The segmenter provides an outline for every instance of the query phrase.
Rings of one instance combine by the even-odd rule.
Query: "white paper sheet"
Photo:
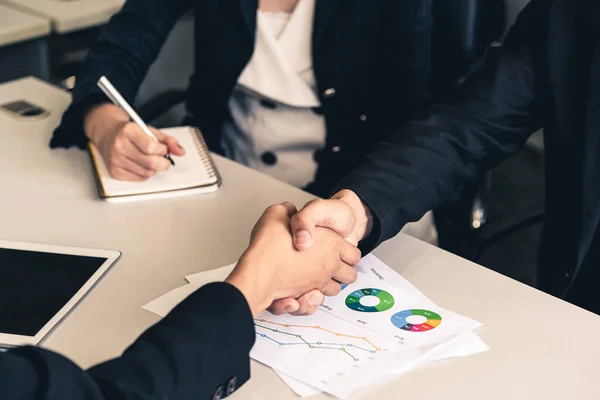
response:
[[[217,190],[217,179],[213,171],[207,167],[206,159],[208,155],[205,150],[197,145],[195,137],[196,133],[191,127],[176,127],[161,130],[166,134],[175,138],[186,151],[185,155],[181,157],[173,156],[175,167],[165,171],[159,172],[151,178],[143,182],[119,180],[111,176],[105,163],[98,150],[92,145],[94,157],[105,193],[109,196],[126,196],[147,194],[150,196],[167,197],[178,194],[174,192],[185,189],[191,190],[195,193],[200,193]]]
[[[435,348],[430,351],[420,359],[416,367],[446,359],[458,357],[464,357],[488,351],[489,347],[476,335],[472,332],[466,332],[450,341]],[[273,370],[299,397],[310,397],[321,393],[322,391],[292,377],[280,371]],[[392,373],[392,375],[404,372],[400,370]]]
[[[220,282],[226,279],[233,269],[236,264],[232,264],[220,268],[191,275],[184,277],[190,283],[172,290],[160,297],[144,305],[142,308],[154,313],[164,318],[173,308],[199,288],[209,283],[216,282]]]
[[[421,360],[421,364],[428,362],[433,362],[445,359],[472,355],[483,352],[488,351],[489,347],[473,332],[467,332],[447,343],[441,345],[427,355],[427,361]],[[366,274],[371,274],[381,280],[390,283],[417,298],[431,303],[431,301],[420,291],[403,277],[373,255],[368,255],[361,260],[356,269]],[[186,279],[190,282],[210,283],[211,282],[224,280],[234,268],[236,264],[227,266],[210,271],[186,276]],[[320,390],[312,387],[280,371],[275,370],[282,380],[297,394],[302,397],[309,397],[317,394],[321,392]]]
[[[172,290],[160,297],[144,305],[143,308],[164,318],[174,307],[205,284],[199,283],[194,283],[192,284],[187,284]]]
[[[399,373],[415,366],[447,358],[466,356],[485,351],[489,349],[481,339],[471,331],[467,331],[442,344],[431,347],[427,354],[416,353],[412,355],[415,359],[409,362],[398,363],[398,358],[386,359],[378,370],[388,368],[387,374]],[[147,304],[144,308],[159,315],[164,316],[174,307],[186,297],[205,284],[212,282],[224,280],[236,265],[231,265],[206,272],[185,276],[190,284],[173,290],[161,297]],[[357,270],[372,277],[368,280],[377,284],[394,286],[388,290],[398,289],[405,294],[413,297],[424,307],[431,307],[435,305],[421,292],[393,270],[374,256],[370,255],[361,260]],[[294,378],[278,369],[286,369],[290,372],[289,368],[278,368],[274,365],[277,374],[300,396],[306,397],[318,394],[321,390]],[[328,389],[326,384],[325,389],[341,397],[350,389],[357,390],[361,385],[348,386],[348,382],[338,383],[339,387],[332,389]],[[360,376],[363,383],[370,381],[364,374]],[[298,322],[298,317],[293,317],[293,323]],[[396,366],[390,370],[391,363]],[[258,357],[260,361],[265,362],[265,360]],[[338,300],[337,307],[341,306]],[[346,389],[342,390],[345,385]]]
[[[315,314],[307,317],[296,317],[288,315],[276,316],[266,314],[260,315],[256,321],[257,339],[250,356],[260,362],[340,398],[346,398],[359,388],[373,384],[392,370],[401,366],[407,367],[416,362],[428,349],[402,347],[393,339],[318,310]]]
[[[220,282],[224,281],[233,270],[238,263],[234,263],[229,265],[211,270],[190,275],[185,276],[185,278],[188,282],[193,283],[199,282],[205,284],[215,282]]]

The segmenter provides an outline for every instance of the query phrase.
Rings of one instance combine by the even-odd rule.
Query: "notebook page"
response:
[[[188,127],[162,129],[164,133],[177,139],[187,153],[182,157],[171,156],[176,164],[168,170],[161,172],[143,182],[135,182],[118,180],[111,177],[102,158],[97,151],[95,159],[98,164],[98,170],[106,196],[120,196],[159,192],[184,189],[207,185],[216,184],[216,179],[209,174],[198,151],[194,137],[195,133]]]

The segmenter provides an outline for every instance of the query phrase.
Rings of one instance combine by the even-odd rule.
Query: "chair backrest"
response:
[[[454,87],[468,76],[482,58],[490,44],[500,39],[503,35],[506,21],[506,5],[504,0],[433,0],[433,25],[434,29],[432,63],[432,84],[435,99],[442,99],[451,93]]]

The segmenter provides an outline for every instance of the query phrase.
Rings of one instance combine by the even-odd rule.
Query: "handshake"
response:
[[[341,289],[341,284],[352,283],[356,278],[355,266],[360,259],[360,252],[356,246],[371,230],[372,217],[368,209],[353,191],[342,190],[328,200],[316,200],[308,203],[299,213],[294,205],[288,202],[268,208],[253,229],[250,245],[227,280],[244,294],[254,315],[267,309],[276,314],[290,313],[296,315],[312,314],[322,303],[325,295],[336,295]],[[150,128],[159,141],[153,140],[119,108],[109,103],[92,107],[84,119],[84,131],[101,152],[111,176],[119,180],[144,181],[160,171],[169,169],[171,164],[163,157],[167,154],[182,156],[186,153],[174,139],[151,127]]]
[[[310,202],[299,212],[293,204],[287,202],[269,207],[256,224],[252,232],[249,246],[226,281],[236,287],[243,293],[254,316],[267,309],[274,314],[308,315],[314,313],[324,300],[324,296],[332,296],[341,292],[341,285],[355,282],[357,274],[355,268],[361,257],[357,244],[371,232],[372,214],[353,191],[342,190],[328,200],[315,200]]]

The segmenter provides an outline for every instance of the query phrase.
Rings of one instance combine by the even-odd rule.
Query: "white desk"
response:
[[[20,123],[0,115],[0,172],[0,238],[6,239],[123,250],[123,258],[79,306],[50,336],[45,345],[70,357],[84,367],[117,355],[157,318],[140,307],[148,301],[184,283],[183,275],[221,266],[234,261],[246,246],[251,228],[265,206],[288,199],[301,206],[311,196],[221,158],[217,162],[224,179],[223,187],[214,195],[126,205],[110,205],[97,200],[90,164],[86,154],[77,150],[48,150],[47,145],[51,130],[59,121],[59,111],[68,104],[68,95],[33,79],[0,86],[0,101],[26,96],[56,111],[47,121]],[[490,352],[462,359],[443,361],[405,375],[356,397],[362,399],[534,399],[555,400],[600,398],[600,387],[597,383],[600,368],[599,317],[404,235],[400,236],[379,248],[377,255],[400,272],[440,305],[484,322],[482,337],[492,347]],[[295,395],[266,367],[252,363],[252,380],[234,395],[233,399],[277,400],[296,399]]]
[[[1,0],[2,2],[11,4],[11,5],[34,15],[37,15],[51,21],[52,25],[54,31],[61,34],[100,25],[108,21],[111,16],[122,7],[124,0]]]
[[[50,34],[50,23],[47,19],[31,15],[13,8],[0,4],[0,47],[23,41],[30,40]]]

